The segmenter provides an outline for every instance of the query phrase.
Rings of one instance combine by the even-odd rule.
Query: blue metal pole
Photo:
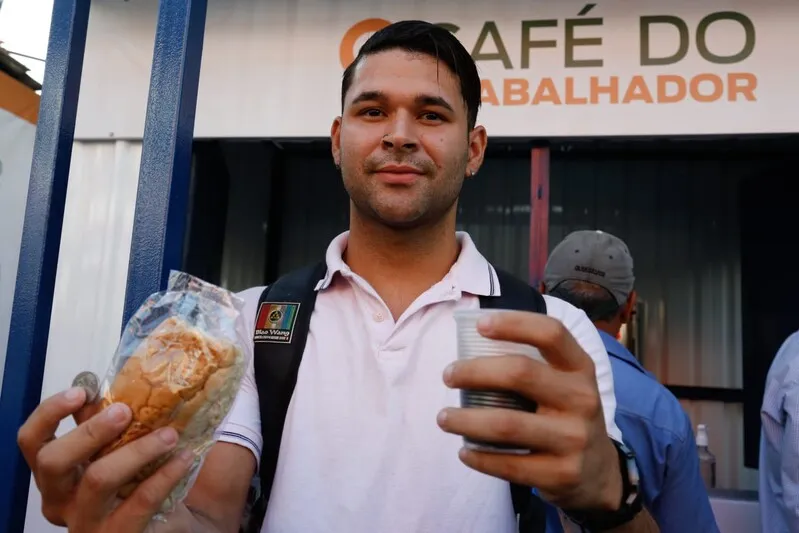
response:
[[[24,530],[30,472],[16,444],[16,435],[19,428],[40,401],[65,204],[90,5],[90,0],[54,0],[51,25],[23,231],[0,405],[0,455],[3,467],[0,489],[0,532],[20,532]]]
[[[124,325],[149,295],[165,287],[169,271],[181,267],[191,171],[191,162],[194,122],[207,8],[207,0],[161,0],[156,32],[149,97],[143,141],[143,149],[132,237],[131,253],[123,318]]]

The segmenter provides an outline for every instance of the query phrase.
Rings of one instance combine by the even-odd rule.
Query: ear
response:
[[[485,151],[487,144],[487,134],[484,126],[476,126],[469,134],[469,140],[468,159],[466,171],[466,177],[470,177],[478,172],[483,163]]]
[[[635,310],[636,305],[637,301],[637,293],[633,290],[628,296],[627,300],[622,310],[621,316],[621,320],[622,324],[626,324],[630,321]]]
[[[336,117],[332,123],[330,135],[331,139],[331,151],[335,166],[340,168],[341,162],[340,146],[341,124],[342,120],[341,117]]]

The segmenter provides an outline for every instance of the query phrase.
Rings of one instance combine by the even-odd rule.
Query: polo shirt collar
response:
[[[453,289],[478,296],[499,296],[501,293],[497,276],[495,269],[479,251],[467,232],[456,232],[456,237],[460,245],[461,249],[458,259],[444,279],[453,281]],[[346,249],[349,235],[349,230],[335,237],[327,248],[325,259],[327,266],[326,276],[316,286],[316,290],[324,290],[328,288],[336,274],[351,275],[352,271],[343,259],[343,254]]]

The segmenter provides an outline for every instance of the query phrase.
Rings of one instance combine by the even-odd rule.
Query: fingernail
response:
[[[161,429],[158,433],[158,437],[166,444],[171,446],[177,442],[178,438],[177,433],[174,428],[167,427]]]
[[[480,317],[477,322],[477,328],[483,332],[489,332],[494,326],[494,316],[491,314],[487,314]]]
[[[437,423],[442,426],[445,424],[448,416],[448,413],[446,409],[444,409],[439,412],[437,416]]]
[[[116,423],[120,423],[127,420],[129,409],[126,404],[121,404],[117,403],[109,407],[107,411],[107,415],[111,421]]]
[[[443,375],[443,379],[446,385],[450,385],[452,380],[452,377],[454,373],[456,363],[451,363],[445,370]]]
[[[73,387],[68,389],[64,394],[65,399],[70,403],[76,403],[84,398],[84,392],[83,388],[79,387]]]
[[[178,459],[183,462],[188,464],[193,462],[195,455],[191,449],[184,449],[177,455]]]

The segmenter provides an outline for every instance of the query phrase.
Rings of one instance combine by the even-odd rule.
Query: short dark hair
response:
[[[559,298],[584,311],[592,322],[614,320],[622,308],[613,295],[606,289],[598,285],[588,282],[576,280],[565,280],[554,287],[549,291],[549,295]]]
[[[417,20],[408,20],[394,23],[374,33],[360,49],[356,58],[345,70],[342,77],[341,102],[343,110],[346,95],[352,83],[355,68],[366,56],[393,49],[401,49],[409,52],[425,54],[444,62],[459,80],[462,96],[467,108],[468,130],[474,129],[481,102],[481,83],[475,62],[459,40],[449,31],[437,25]]]

